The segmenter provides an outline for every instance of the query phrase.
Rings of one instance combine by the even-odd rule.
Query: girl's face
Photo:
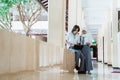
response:
[[[72,33],[77,34],[79,32],[78,29],[78,28]]]

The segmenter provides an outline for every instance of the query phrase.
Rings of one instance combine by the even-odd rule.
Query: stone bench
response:
[[[69,71],[70,72],[74,72],[75,62],[75,54],[69,50],[68,51],[65,47],[64,52],[63,65],[63,69]]]

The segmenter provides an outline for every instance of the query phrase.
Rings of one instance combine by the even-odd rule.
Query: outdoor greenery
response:
[[[19,19],[23,25],[24,30],[27,36],[29,35],[29,32],[31,28],[38,20],[38,16],[40,15],[41,11],[41,7],[36,0],[0,0],[0,27],[1,29],[5,29],[11,31],[13,30],[11,30],[12,26],[12,23],[10,23],[14,20],[12,19],[14,15],[12,14],[14,13],[9,11],[14,7],[15,7],[19,15],[18,14],[19,18]]]
[[[12,18],[10,17],[12,17],[10,12],[9,12],[12,7],[17,4],[25,3],[28,1],[26,0],[0,0],[0,28],[3,29],[11,30],[12,24],[11,25]]]

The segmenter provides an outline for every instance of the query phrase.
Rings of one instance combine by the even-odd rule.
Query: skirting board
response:
[[[120,69],[120,67],[113,67],[113,69]]]

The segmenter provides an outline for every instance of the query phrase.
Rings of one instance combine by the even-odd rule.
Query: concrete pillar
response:
[[[119,59],[120,53],[120,28],[119,28],[118,32],[119,31],[117,34],[118,42],[118,63],[120,69],[120,57]],[[118,5],[117,6],[118,10],[117,8],[117,11],[120,11],[120,0],[117,0]],[[120,18],[118,21],[120,27],[120,20]],[[120,17],[118,13],[118,19]]]
[[[103,61],[103,35],[104,37],[103,32],[104,34],[103,29],[102,27],[100,30],[99,28],[98,37],[98,41],[97,39],[98,43],[97,41],[98,47],[98,61]]]
[[[106,15],[106,19],[104,27],[104,35],[105,39],[104,37],[105,46],[104,47],[105,53],[104,57],[105,63],[112,64],[111,57],[111,49],[110,45],[111,45],[110,41],[110,37],[111,31],[110,33],[111,25],[110,27],[111,23],[111,18],[110,20],[111,16],[110,12],[112,11],[108,10],[108,12]]]
[[[77,2],[76,1],[77,5],[77,15],[76,13],[77,17],[76,15],[77,23],[81,28],[86,27],[85,25],[84,12],[82,6],[82,1],[80,0],[76,0]]]
[[[83,13],[81,0],[69,0],[69,4],[68,13],[68,32],[70,32],[72,30],[73,26],[77,24],[78,26],[79,24],[80,28],[85,27],[82,25],[85,25],[84,20],[84,15],[83,14],[85,13]]]
[[[111,39],[112,35],[112,22],[111,24],[112,17],[112,13],[111,15],[112,11],[110,8],[110,11],[108,13],[109,17],[108,15],[108,30],[107,28],[108,32],[108,48],[107,61],[108,65],[112,65],[112,48],[111,47],[112,43]],[[112,5],[112,4],[111,3],[111,5]]]
[[[111,26],[111,21],[110,16],[111,18],[110,10],[107,11],[109,12],[107,12],[105,17],[104,22],[102,25],[101,29],[99,29],[98,38],[98,61],[103,61],[105,63],[112,64],[111,57],[111,51],[110,48],[111,50],[110,43],[110,34],[111,36],[110,32],[111,34],[110,29],[111,29],[110,26],[111,28],[110,24]],[[104,38],[104,42],[103,41],[103,36]],[[104,44],[104,48],[103,46],[103,42]]]
[[[49,44],[54,44],[58,46],[64,46],[65,42],[65,10],[66,6],[65,8],[66,2],[66,0],[56,0],[58,1],[54,0],[49,0],[51,1],[48,1],[49,6],[48,7],[48,15],[49,13],[48,22],[48,27],[49,25],[48,30],[48,40],[47,40]]]
[[[112,27],[113,32],[112,35],[113,41],[113,45],[112,49],[113,47],[112,58],[112,66],[115,67],[120,67],[118,64],[119,57],[118,54],[117,44],[117,40],[118,26],[118,19],[117,6],[117,0],[113,0],[112,9],[112,25],[113,29]]]
[[[107,18],[103,27],[104,28],[104,63],[107,63],[108,58],[107,58],[108,56],[107,54],[108,54],[108,19]],[[108,17],[107,17],[108,18]]]
[[[107,61],[108,65],[112,65],[112,58],[111,45],[111,22],[109,20],[108,27],[108,46],[107,44],[108,48]]]

